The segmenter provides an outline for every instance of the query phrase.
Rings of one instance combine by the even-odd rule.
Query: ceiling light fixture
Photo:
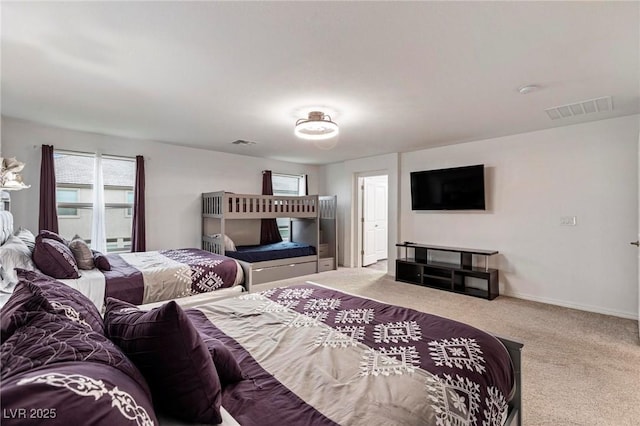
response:
[[[313,111],[308,114],[308,119],[300,119],[296,121],[295,130],[294,132],[297,137],[309,140],[323,140],[331,138],[335,136],[340,132],[337,124],[331,120],[331,117],[319,111]]]
[[[535,85],[526,85],[518,88],[518,92],[521,94],[526,94],[530,93],[539,89],[539,86]]]

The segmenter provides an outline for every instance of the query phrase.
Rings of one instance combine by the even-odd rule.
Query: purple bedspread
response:
[[[106,283],[105,297],[112,297],[135,304],[146,303],[212,291],[233,286],[236,279],[238,265],[236,261],[228,257],[197,249],[184,249],[164,250],[153,252],[114,254],[107,255],[111,266],[111,271],[103,271]]]
[[[107,254],[112,269],[108,271],[103,271],[105,278],[106,285],[105,292],[105,297],[111,297],[132,303],[137,305],[143,303],[144,287],[144,281],[142,272],[128,263],[118,254]]]
[[[409,309],[382,303],[318,286],[307,284],[265,291],[198,307],[200,315],[189,315],[201,332],[225,342],[249,379],[227,386],[223,391],[223,405],[237,421],[244,425],[319,424],[374,424],[484,425],[503,424],[507,406],[515,391],[515,379],[509,353],[497,338],[466,324]]]

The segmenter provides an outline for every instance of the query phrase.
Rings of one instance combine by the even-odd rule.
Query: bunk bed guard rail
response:
[[[234,218],[271,218],[275,217],[308,218],[318,217],[318,195],[304,196],[285,196],[242,194],[237,194],[225,192],[202,193],[202,212],[203,216],[229,219]]]

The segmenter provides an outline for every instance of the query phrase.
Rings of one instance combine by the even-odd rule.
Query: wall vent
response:
[[[570,104],[558,106],[546,109],[545,111],[551,120],[564,119],[577,116],[581,116],[593,113],[607,112],[612,111],[613,107],[611,96],[607,96],[578,102]]]
[[[241,145],[245,146],[254,145],[256,144],[256,142],[244,140],[239,139],[230,143],[236,145]]]

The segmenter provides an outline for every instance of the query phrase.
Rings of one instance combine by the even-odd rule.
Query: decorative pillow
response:
[[[59,241],[47,238],[40,238],[40,235],[36,240],[35,250],[33,254],[33,259],[37,267],[44,273],[52,277],[62,279],[79,278],[79,271],[73,254],[67,246]]]
[[[239,364],[228,347],[220,340],[214,337],[219,331],[207,318],[202,312],[196,309],[187,309],[185,312],[198,331],[208,350],[211,355],[222,385],[225,385],[243,380],[245,377]]]
[[[21,227],[13,234],[17,237],[24,242],[29,249],[31,254],[32,254],[35,248],[35,237],[33,233],[27,229]]]
[[[82,322],[86,322],[90,327],[94,331],[104,335],[104,329],[103,320],[98,310],[91,300],[78,291],[45,275],[33,271],[19,270],[17,272],[20,281],[28,282],[37,286],[52,307],[62,312],[65,316],[73,321]]]
[[[225,251],[237,251],[235,244],[232,239],[225,234],[224,237],[224,241]],[[220,238],[222,234],[214,234],[210,236],[213,238]]]
[[[25,243],[18,237],[11,235],[5,244],[0,247],[0,264],[2,267],[2,280],[0,288],[6,292],[11,292],[19,280],[14,269],[19,268],[28,270],[32,270],[36,269],[31,257],[31,252]]]
[[[68,241],[57,233],[47,230],[41,230],[36,238],[36,243],[38,239],[46,238],[54,240],[59,242],[65,245],[66,246],[68,246]]]
[[[94,262],[92,250],[82,238],[76,235],[72,241],[70,242],[68,246],[72,253],[76,261],[78,268],[84,270],[89,270],[94,268]]]
[[[95,250],[92,250],[94,265],[99,269],[102,271],[110,271],[111,269],[111,265],[107,257],[107,256],[100,252]]]
[[[229,349],[218,339],[210,337],[203,333],[199,333],[212,358],[221,383],[223,385],[234,383],[244,379],[244,376],[238,363]]]
[[[165,411],[169,415],[188,422],[211,423],[220,423],[221,386],[212,358],[198,332],[175,300],[149,311],[141,311],[136,306],[111,298],[107,298],[105,321],[105,327],[108,337],[121,348],[124,352],[138,367],[149,383],[155,405]]]
[[[43,310],[50,311],[54,310],[42,293],[39,287],[27,281],[20,281],[4,306],[0,310],[0,340],[4,342],[19,328],[28,322],[30,313]]]
[[[72,425],[78,424],[95,425],[143,425],[147,426],[158,425],[151,400],[144,388],[129,376],[116,368],[97,363],[83,362],[70,362],[62,364],[56,364],[33,370],[3,380],[0,396],[5,413],[22,413],[26,416],[37,415],[39,420],[9,420],[5,418],[7,424],[35,424],[39,422],[43,424]]]

